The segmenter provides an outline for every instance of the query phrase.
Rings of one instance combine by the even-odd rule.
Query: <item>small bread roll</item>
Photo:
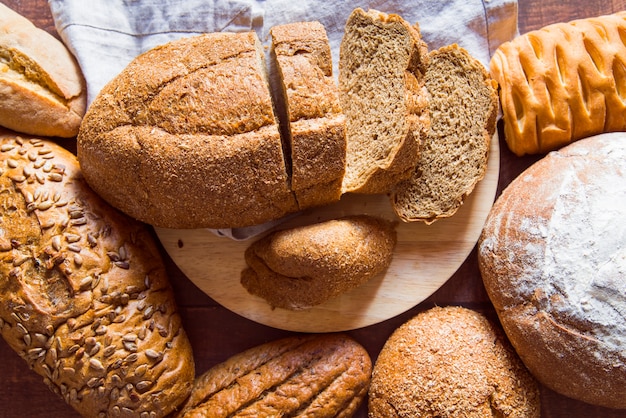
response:
[[[517,155],[546,153],[585,137],[606,132],[626,130],[626,120],[623,116],[626,111],[626,46],[623,40],[623,34],[626,29],[626,11],[615,14],[550,25],[538,30],[529,32],[501,45],[495,53],[490,64],[491,74],[499,84],[504,123],[505,138],[510,149]]]
[[[85,82],[78,64],[63,43],[47,32],[34,26],[29,20],[0,3],[0,125],[21,133],[44,136],[73,137],[77,135],[86,107],[87,96]]]
[[[270,305],[286,309],[297,310],[310,308],[362,284],[389,266],[396,241],[396,236],[393,223],[383,219],[365,215],[356,215],[334,220],[274,232],[251,244],[246,251],[245,258],[249,266],[242,272],[241,283],[251,293],[267,300]]]
[[[499,328],[475,311],[460,307],[435,307],[416,316],[398,328],[387,341],[380,353],[374,366],[369,394],[369,418],[418,417],[518,417],[531,418],[540,416],[540,396],[537,384],[519,359]]]

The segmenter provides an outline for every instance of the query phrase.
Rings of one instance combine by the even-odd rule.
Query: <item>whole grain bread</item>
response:
[[[415,316],[395,330],[383,347],[374,365],[368,403],[370,418],[418,417],[517,417],[531,418],[540,416],[540,393],[536,382],[517,356],[501,329],[481,314],[466,308],[449,306],[432,308]]]
[[[268,85],[263,48],[254,32],[240,33],[214,33],[180,39],[152,49],[139,56],[102,90],[92,103],[81,126],[77,141],[78,158],[88,183],[110,204],[137,219],[156,226],[170,228],[225,228],[249,226],[278,218],[297,209],[295,197],[290,189],[279,132]]]
[[[3,4],[0,4],[0,125],[18,132],[34,135],[65,137],[75,137],[86,109],[87,92],[82,73],[75,59],[62,42],[47,32],[34,26],[30,21]]]
[[[503,116],[505,138],[510,149],[517,155],[540,154],[555,150],[576,140],[600,133],[626,130],[626,103],[624,96],[626,89],[626,46],[623,35],[626,30],[626,11],[608,15],[557,23],[524,34],[499,46],[490,63],[491,75],[499,82]]]
[[[282,100],[275,99],[277,111],[283,134],[283,141],[288,150],[288,159],[291,169],[291,187],[295,194],[300,209],[331,203],[339,200],[345,168],[346,143],[345,138],[345,119],[339,103],[338,89],[332,70],[332,60],[329,42],[325,29],[319,22],[298,22],[272,27],[270,31],[272,56],[278,75],[276,82],[280,88]]]
[[[340,46],[339,79],[341,105],[346,117],[346,135],[347,145],[346,168],[343,184],[343,193],[387,193],[398,182],[409,177],[414,170],[419,156],[419,145],[428,128],[427,93],[423,82],[428,60],[426,43],[421,39],[419,27],[410,25],[396,14],[387,14],[374,10],[364,11],[357,7],[346,22],[344,35]]]
[[[244,351],[211,368],[197,379],[190,397],[177,418],[246,416],[261,417],[330,417],[347,418],[353,415],[365,397],[371,376],[371,361],[367,352],[358,342],[344,334],[311,334],[283,338]]]
[[[354,215],[303,226],[275,231],[252,243],[246,251],[245,256],[248,267],[242,272],[241,283],[250,293],[262,297],[273,307],[295,310],[306,309],[324,302],[362,284],[389,266],[396,242],[396,236],[393,222],[381,218],[365,215]]]
[[[626,318],[624,314],[626,265],[626,170],[626,133],[611,133],[583,139],[547,155],[526,170],[505,189],[492,208],[478,243],[478,260],[485,287],[509,338],[526,365],[539,381],[556,392],[588,403],[614,408],[626,408]]]
[[[3,136],[0,141],[0,208],[0,301],[0,332],[5,340],[43,380],[47,386],[85,417],[110,416],[165,416],[183,402],[190,392],[194,377],[194,359],[156,243],[148,228],[110,207],[86,185],[74,155],[52,142],[35,138]]]
[[[497,85],[481,63],[455,43],[430,52],[425,78],[426,87],[429,93],[430,128],[427,135],[421,143],[419,161],[410,178],[397,184],[390,195],[392,206],[397,215],[404,221],[422,221],[429,224],[439,219],[453,216],[486,173],[491,139],[495,132],[497,115],[499,107]]]

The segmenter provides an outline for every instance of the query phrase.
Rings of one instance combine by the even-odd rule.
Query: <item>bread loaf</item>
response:
[[[398,182],[409,177],[414,170],[418,161],[420,141],[426,133],[428,125],[427,94],[424,85],[424,75],[427,65],[427,46],[422,40],[417,26],[411,26],[398,15],[384,13],[374,10],[364,11],[358,8],[353,11],[345,25],[345,32],[340,46],[339,81],[341,106],[346,116],[346,137],[347,145],[346,168],[343,184],[343,192],[366,193],[387,193]]]
[[[49,33],[36,27],[27,19],[0,3],[0,125],[16,131],[32,135],[67,137],[76,137],[86,106],[86,86],[80,69],[73,56],[61,42]]]
[[[354,340],[344,334],[310,334],[277,340],[246,350],[211,368],[197,379],[193,391],[178,418],[207,417],[211,418],[237,416],[270,417],[292,416],[297,417],[351,417],[360,405],[367,392],[371,374],[371,361],[366,350]]]
[[[626,269],[626,133],[611,133],[580,140],[559,150],[548,154],[524,172],[505,189],[492,208],[478,244],[479,265],[486,289],[507,334],[523,361],[540,382],[558,393],[589,403],[614,408],[626,408],[626,317],[625,313],[626,293],[624,284]]]
[[[39,374],[50,389],[85,417],[112,416],[165,416],[183,402],[190,392],[194,376],[194,365],[191,347],[184,330],[157,246],[148,229],[111,208],[86,185],[74,155],[52,142],[38,139],[3,136],[0,141],[0,209],[0,332],[7,343]]]
[[[518,417],[531,418],[540,416],[540,396],[537,383],[528,372],[499,328],[477,312],[463,307],[436,307],[417,315],[399,327],[385,343],[374,365],[369,393],[369,418],[418,417]]]
[[[510,149],[517,155],[546,153],[585,137],[606,132],[626,130],[626,119],[622,116],[626,111],[626,47],[623,34],[626,29],[626,11],[614,14],[554,24],[522,35],[511,41],[501,44],[490,61],[491,73],[500,85],[500,95],[503,113],[505,138]]]
[[[285,111],[284,118],[279,118],[284,133],[283,141],[290,151],[291,187],[295,194],[300,209],[338,201],[341,195],[341,187],[345,169],[346,144],[345,139],[345,118],[341,110],[336,82],[332,73],[332,60],[329,42],[324,27],[318,22],[298,22],[273,27],[270,31],[272,42],[271,46],[276,68],[279,76],[277,81],[283,97],[276,113],[281,114],[280,109]]]
[[[244,33],[215,33],[180,39],[153,49],[139,56],[102,90],[92,103],[85,117],[78,136],[78,157],[88,183],[112,205],[133,217],[155,226],[171,228],[224,228],[250,226],[280,217],[297,209],[297,204],[289,185],[280,136],[269,90],[262,46],[254,32]]]
[[[364,215],[356,215],[294,228],[275,231],[251,244],[246,251],[245,256],[248,267],[242,272],[241,283],[251,293],[267,300],[270,305],[286,309],[297,310],[310,308],[362,284],[389,266],[396,241],[396,236],[393,224],[385,219]]]
[[[410,178],[401,182],[394,187],[390,198],[395,212],[403,221],[423,221],[429,224],[439,219],[451,216],[456,213],[475,186],[484,176],[486,172],[491,139],[495,132],[498,103],[497,84],[490,77],[484,66],[464,49],[454,44],[430,52],[425,78],[425,82],[429,95],[430,128],[420,147],[420,155],[418,163]]]

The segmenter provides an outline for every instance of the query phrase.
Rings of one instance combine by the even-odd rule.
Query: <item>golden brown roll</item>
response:
[[[48,387],[85,417],[120,416],[151,417],[167,415],[189,395],[195,373],[191,346],[184,331],[162,260],[150,231],[144,225],[125,216],[106,204],[85,183],[74,155],[52,142],[39,139],[4,136],[0,141],[0,272],[0,332],[7,343],[41,376]]]

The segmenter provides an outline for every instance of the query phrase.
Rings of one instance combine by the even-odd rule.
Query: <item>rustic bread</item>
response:
[[[271,306],[294,310],[306,309],[322,303],[327,300],[362,284],[389,266],[396,241],[396,236],[393,223],[381,218],[365,215],[354,215],[303,226],[275,231],[252,243],[246,251],[245,256],[248,267],[242,272],[241,283],[251,293],[266,299]]]
[[[414,317],[398,328],[385,343],[374,365],[369,393],[369,418],[419,417],[520,417],[528,418],[540,416],[540,396],[537,384],[520,360],[500,329],[477,312],[461,307],[435,307]]]
[[[421,39],[418,27],[410,25],[399,16],[371,10],[366,12],[357,7],[346,22],[344,35],[340,46],[339,79],[341,105],[346,117],[346,135],[347,145],[346,168],[343,185],[343,193],[386,193],[398,182],[409,177],[414,170],[418,160],[420,139],[425,135],[428,125],[427,95],[424,85],[424,75],[427,65],[427,46]]]
[[[430,130],[421,144],[419,162],[411,177],[395,186],[390,196],[394,211],[403,221],[422,221],[429,224],[441,218],[449,217],[456,213],[475,186],[484,176],[486,172],[491,139],[495,132],[497,115],[499,107],[497,85],[490,77],[484,66],[464,49],[455,44],[431,51],[425,77],[426,87],[429,93]]]
[[[280,137],[267,80],[264,52],[255,32],[241,33],[215,33],[180,39],[155,48],[139,56],[102,90],[92,103],[85,117],[78,136],[78,157],[88,183],[112,205],[133,217],[155,226],[177,228],[224,228],[248,226],[274,219],[297,209],[296,201],[289,186]]]
[[[564,395],[593,404],[616,408],[626,408],[626,318],[624,314],[626,265],[626,133],[611,133],[580,140],[546,156],[525,171],[508,186],[493,206],[478,244],[479,265],[486,289],[509,338],[527,367],[544,385]]]
[[[626,11],[615,14],[554,24],[522,35],[511,41],[502,44],[491,59],[491,73],[500,85],[500,95],[503,113],[505,138],[510,149],[517,155],[544,153],[561,147],[581,138],[605,132],[626,130],[626,120],[623,116],[626,111],[626,47],[623,34],[626,29]]]
[[[0,244],[0,332],[7,343],[41,376],[48,387],[84,416],[165,416],[183,402],[190,392],[194,377],[194,365],[191,347],[184,330],[157,246],[149,230],[143,225],[128,218],[106,204],[86,185],[74,155],[50,141],[3,136],[0,142],[1,192]]]
[[[345,139],[345,118],[340,107],[337,85],[332,72],[332,60],[329,42],[325,29],[319,22],[299,22],[272,27],[270,31],[272,58],[279,76],[277,82],[280,87],[282,100],[275,100],[277,109],[283,109],[284,116],[277,110],[283,133],[283,140],[290,152],[291,176],[291,187],[295,194],[300,209],[338,201],[341,195],[341,188],[345,167],[346,144]]]
[[[30,21],[3,4],[0,5],[0,125],[18,132],[34,135],[65,137],[76,137],[86,106],[86,86],[80,69],[73,56],[60,41],[47,32],[34,26]]]
[[[366,350],[353,339],[343,334],[311,334],[280,339],[244,351],[211,368],[197,379],[190,397],[177,418],[246,416],[261,417],[278,417],[282,416],[305,417],[351,417],[360,405],[367,392],[371,374],[371,360]]]

